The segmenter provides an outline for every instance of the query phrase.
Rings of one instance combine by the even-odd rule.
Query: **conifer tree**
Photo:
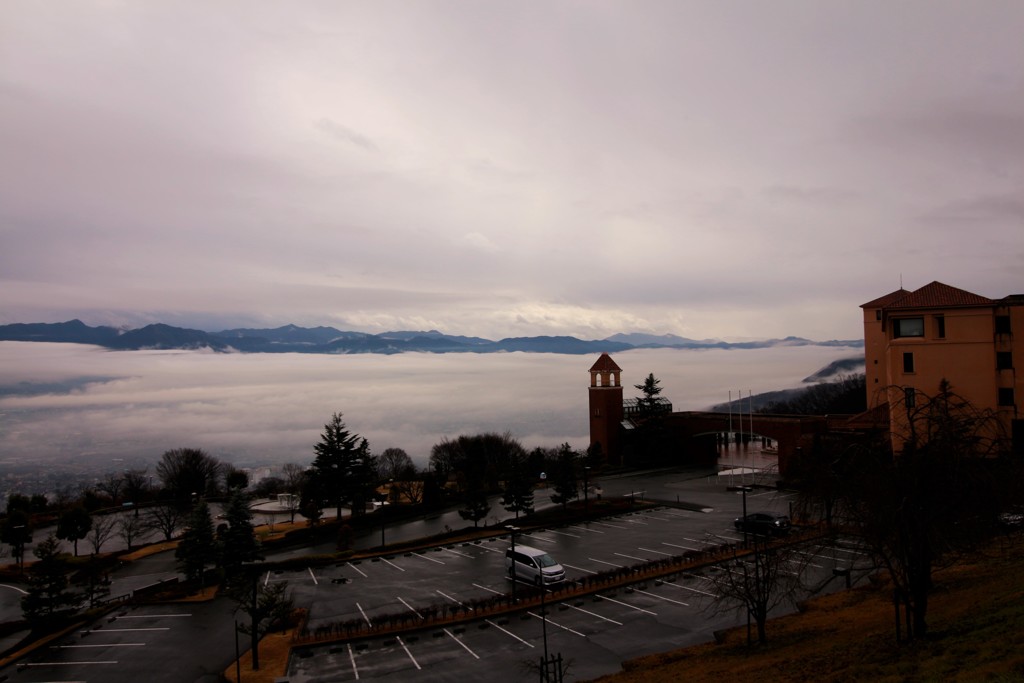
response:
[[[71,541],[73,545],[74,556],[78,557],[78,541],[84,539],[92,528],[92,517],[83,506],[78,505],[69,509],[59,517],[55,535],[58,539]]]
[[[234,489],[224,510],[225,526],[220,536],[221,565],[228,576],[233,575],[243,563],[260,559],[259,545],[252,522],[252,513],[249,507],[248,497],[241,489]]]
[[[374,469],[367,440],[349,431],[342,418],[342,413],[334,413],[321,434],[320,442],[314,446],[316,457],[312,464],[316,477],[320,479],[320,488],[326,499],[335,506],[337,517],[340,521],[342,505],[349,503],[354,515],[360,501],[364,501],[365,489],[370,483],[371,475]]]
[[[200,500],[194,507],[189,517],[186,530],[183,534],[176,552],[179,567],[188,580],[202,579],[207,566],[216,562],[217,552],[213,521],[208,504],[204,500]]]
[[[64,619],[75,612],[81,596],[70,590],[67,575],[70,569],[68,561],[60,554],[60,542],[53,534],[36,546],[33,551],[38,559],[32,566],[28,574],[28,591],[22,599],[22,606],[25,619],[34,627],[45,628]]]
[[[533,479],[527,471],[524,457],[519,455],[513,455],[510,461],[509,471],[505,483],[504,495],[501,502],[505,510],[515,513],[517,520],[520,512],[527,514],[532,513],[534,508],[534,490]]]
[[[559,449],[552,464],[552,484],[554,491],[551,497],[552,503],[561,504],[564,509],[568,502],[579,497],[579,483],[577,475],[577,454],[568,443],[564,443]]]

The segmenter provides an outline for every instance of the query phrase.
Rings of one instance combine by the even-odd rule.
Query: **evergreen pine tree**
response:
[[[211,565],[216,561],[217,553],[213,522],[208,504],[201,499],[193,508],[176,552],[179,567],[188,580],[196,580],[202,578],[207,565]]]
[[[534,491],[533,478],[529,474],[523,457],[516,455],[511,458],[503,496],[501,501],[504,508],[510,512],[514,512],[517,519],[520,513],[528,514],[533,512],[534,506]]]
[[[234,489],[224,510],[224,517],[227,524],[220,535],[221,565],[228,576],[233,575],[244,562],[250,562],[260,558],[259,545],[252,522],[252,513],[248,504],[248,496],[240,489]]]
[[[579,484],[577,476],[577,454],[568,443],[564,443],[559,449],[552,464],[552,485],[554,492],[551,497],[552,503],[561,504],[564,509],[568,502],[579,497]]]
[[[67,575],[70,568],[68,561],[60,554],[60,542],[53,534],[36,546],[33,552],[39,560],[32,565],[28,573],[28,591],[22,599],[22,606],[25,619],[35,628],[45,628],[64,619],[74,613],[81,596],[70,590]]]

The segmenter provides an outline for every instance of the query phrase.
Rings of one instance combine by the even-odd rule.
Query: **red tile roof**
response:
[[[621,372],[621,368],[615,363],[607,353],[602,353],[590,370],[590,372]]]
[[[861,308],[881,308],[898,299],[910,293],[909,291],[902,288],[900,289],[861,305]]]
[[[994,300],[944,284],[940,282],[935,281],[883,306],[888,309],[949,308],[950,307],[973,306],[991,306],[995,304]]]

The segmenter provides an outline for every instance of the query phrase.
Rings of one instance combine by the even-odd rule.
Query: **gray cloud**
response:
[[[318,129],[337,140],[355,145],[369,151],[377,151],[377,148],[369,138],[339,123],[328,118],[321,118],[313,125]]]
[[[388,2],[315,6],[228,2],[119,5],[88,1],[60,8],[19,0],[6,5],[0,51],[0,323],[81,317],[91,323],[133,324],[159,319],[210,329],[245,322],[351,325],[371,332],[422,325],[493,338],[527,333],[600,337],[627,329],[698,336],[854,337],[861,332],[856,305],[894,287],[901,272],[910,287],[940,279],[991,297],[1019,289],[1020,249],[990,248],[1013,243],[1014,202],[1024,178],[1022,7],[1013,4],[903,3],[895,13],[888,3],[683,3],[655,0],[635,5],[472,4],[425,6]],[[988,241],[936,229],[969,219]]]

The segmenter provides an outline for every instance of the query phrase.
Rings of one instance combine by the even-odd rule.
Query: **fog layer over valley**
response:
[[[12,467],[66,465],[76,469],[105,471],[154,463],[167,448],[198,447],[240,467],[310,462],[322,427],[334,411],[342,412],[351,430],[367,438],[374,453],[393,447],[405,449],[418,465],[424,465],[434,443],[463,434],[508,431],[528,448],[566,443],[585,449],[589,440],[587,405],[589,370],[597,356],[518,353],[477,355],[408,353],[396,355],[227,354],[198,351],[112,351],[76,344],[0,342],[0,473]],[[700,410],[729,399],[728,391],[760,392],[799,386],[804,379],[832,361],[862,354],[860,349],[805,346],[747,350],[633,350],[612,355],[623,370],[624,397],[641,395],[632,387],[653,371],[676,410]]]

